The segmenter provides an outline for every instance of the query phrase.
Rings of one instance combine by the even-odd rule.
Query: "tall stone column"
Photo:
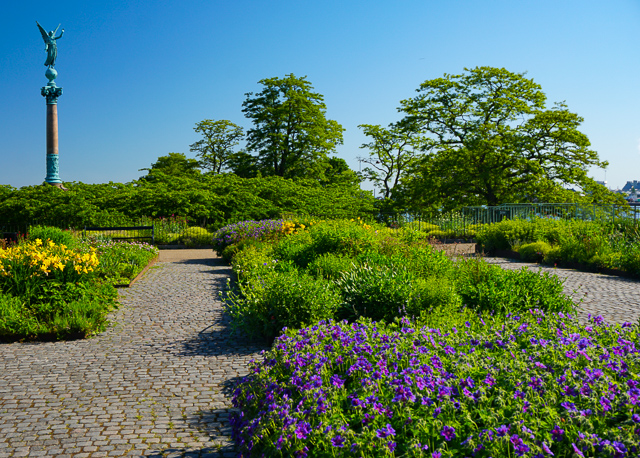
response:
[[[57,76],[57,71],[52,67],[48,67],[45,76],[48,78],[49,82],[45,87],[41,88],[41,93],[46,99],[47,112],[46,113],[46,140],[47,144],[46,157],[46,166],[47,174],[44,182],[63,189],[62,182],[59,176],[59,160],[58,137],[58,124],[57,101],[62,94],[62,88],[57,86],[54,80]]]

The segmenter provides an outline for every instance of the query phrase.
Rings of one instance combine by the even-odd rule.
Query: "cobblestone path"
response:
[[[576,302],[582,301],[579,305],[579,319],[585,323],[589,315],[602,315],[606,321],[621,324],[625,322],[637,323],[640,318],[640,281],[620,277],[538,265],[534,263],[526,263],[504,258],[484,258],[486,261],[497,264],[506,269],[519,269],[526,267],[532,270],[555,275],[564,280],[564,293],[574,298]]]
[[[28,456],[85,457],[126,456],[235,456],[228,424],[230,389],[236,378],[247,373],[247,364],[263,348],[230,336],[227,320],[217,299],[217,291],[223,287],[231,270],[219,259],[212,258],[213,252],[206,249],[206,255],[196,255],[202,258],[158,263],[140,280],[130,288],[121,290],[121,307],[112,318],[118,325],[93,339],[62,342],[0,344],[0,457]]]

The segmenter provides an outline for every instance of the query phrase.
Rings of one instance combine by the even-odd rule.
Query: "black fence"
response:
[[[130,226],[108,227],[84,227],[83,232],[83,237],[88,238],[94,237],[98,238],[102,237],[114,240],[144,240],[153,245],[155,242],[155,236],[154,225],[148,226]]]

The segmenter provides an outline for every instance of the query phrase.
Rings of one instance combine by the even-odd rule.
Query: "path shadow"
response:
[[[155,454],[144,456],[158,457],[177,456],[188,457],[223,457],[236,456],[238,452],[237,447],[231,438],[232,430],[230,423],[230,418],[233,412],[239,410],[232,407],[219,409],[203,410],[187,416],[185,422],[188,428],[208,437],[209,443],[207,446],[200,449],[188,448],[169,448],[159,451]],[[222,382],[222,391],[226,396],[231,397],[242,377],[233,377]]]
[[[215,275],[212,284],[218,290],[226,289],[227,279],[231,279],[232,283],[236,281],[237,277],[231,266],[225,262],[222,258],[215,257],[213,258],[190,259],[173,262],[177,264],[194,265],[199,265],[213,267],[212,269],[204,271],[204,273]]]
[[[211,328],[206,328],[191,339],[179,342],[174,349],[176,355],[185,357],[198,356],[247,356],[252,354],[256,354],[263,350],[268,350],[269,348],[264,341],[252,338],[243,333],[232,333],[228,327],[215,324]]]

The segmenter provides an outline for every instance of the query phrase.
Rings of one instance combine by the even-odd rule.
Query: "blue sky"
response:
[[[191,155],[189,145],[199,139],[193,128],[202,119],[228,119],[246,128],[251,126],[240,110],[246,93],[260,91],[258,80],[290,74],[305,76],[325,99],[328,118],[338,121],[346,130],[337,154],[358,171],[357,157],[366,153],[358,147],[367,140],[356,126],[367,123],[386,125],[399,119],[399,101],[413,96],[422,81],[480,66],[503,67],[512,72],[524,72],[542,86],[550,105],[560,100],[585,119],[581,127],[602,159],[610,163],[605,175],[610,186],[621,187],[629,180],[640,179],[640,1],[508,0],[287,1],[283,0],[255,1],[86,1],[11,2],[3,6],[3,32],[0,44],[0,183],[17,187],[42,183],[46,174],[45,103],[39,89],[46,84],[44,44],[34,21],[51,31],[61,22],[66,34],[58,41],[57,84],[65,89],[58,103],[59,119],[60,175],[63,180],[89,183],[128,182],[146,173],[137,171],[172,151]],[[593,169],[591,175],[599,181],[605,178],[604,170]]]

